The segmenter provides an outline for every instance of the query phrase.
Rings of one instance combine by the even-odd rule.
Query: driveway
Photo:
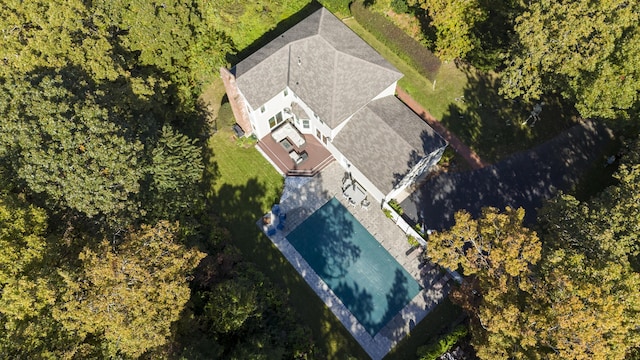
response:
[[[453,216],[457,210],[466,209],[476,218],[483,207],[491,206],[503,209],[507,206],[525,208],[525,224],[531,224],[535,221],[537,209],[542,206],[544,200],[551,198],[558,190],[569,191],[593,163],[601,161],[604,167],[603,152],[612,139],[612,133],[603,125],[588,121],[569,129],[555,138],[530,150],[518,153],[493,165],[477,170],[461,173],[445,173],[427,181],[406,199],[401,204],[407,215],[417,223],[423,218],[427,229],[442,230],[451,227],[454,221]]]

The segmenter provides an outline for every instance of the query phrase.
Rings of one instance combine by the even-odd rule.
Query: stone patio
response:
[[[406,236],[381,210],[381,204],[369,197],[371,204],[368,209],[350,205],[347,199],[343,197],[341,189],[344,170],[337,162],[333,162],[314,177],[287,177],[280,203],[281,212],[287,213],[286,226],[269,237],[360,344],[372,359],[381,359],[449,293],[449,277],[432,264],[420,266],[419,250],[406,254],[409,247]],[[299,254],[287,240],[286,236],[309,216],[334,197],[339,200],[354,216],[378,241],[418,282],[424,289],[382,329],[372,338],[342,303]],[[262,228],[260,219],[257,224]]]

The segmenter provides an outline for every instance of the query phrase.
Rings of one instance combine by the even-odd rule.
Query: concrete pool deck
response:
[[[406,251],[409,247],[406,236],[382,211],[379,203],[373,201],[368,210],[358,206],[350,206],[347,200],[342,196],[341,188],[344,169],[335,161],[316,176],[309,178],[287,178],[280,202],[281,211],[287,214],[284,228],[269,236],[272,241],[363,348],[372,359],[381,359],[401,340],[443,299],[447,296],[449,289],[448,277],[431,263],[420,267],[419,250],[406,255]],[[288,241],[285,237],[308,217],[334,197],[339,200],[395,259],[424,288],[404,308],[373,337],[365,329],[347,309],[341,301],[322,280]],[[262,229],[261,218],[256,224]]]

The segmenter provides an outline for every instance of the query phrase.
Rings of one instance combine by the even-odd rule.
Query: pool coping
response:
[[[420,292],[372,337],[329,287],[311,267],[288,240],[283,230],[277,230],[273,235],[268,235],[261,218],[255,223],[282,253],[319,297],[373,360],[382,360],[408,333],[404,334],[404,324],[413,322],[413,326],[419,323],[437,304],[424,308],[422,301],[428,289],[422,286]],[[392,339],[384,334],[397,334],[396,339]],[[265,215],[271,216],[271,212]]]

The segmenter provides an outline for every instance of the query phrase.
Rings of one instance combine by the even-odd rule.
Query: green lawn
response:
[[[482,157],[485,161],[494,162],[512,153],[530,148],[552,137],[575,122],[573,118],[575,114],[572,107],[565,108],[557,99],[549,98],[544,100],[546,104],[540,116],[541,120],[533,127],[521,125],[531,112],[533,104],[503,99],[498,92],[497,74],[480,72],[469,66],[458,66],[452,62],[443,63],[434,83],[426,79],[368,32],[353,19],[346,19],[345,23],[405,75],[397,84]]]
[[[367,358],[366,354],[333,314],[324,304],[269,239],[260,232],[255,223],[278,199],[282,186],[283,179],[263,157],[252,147],[239,146],[228,129],[223,129],[211,137],[208,146],[212,154],[207,165],[208,172],[213,179],[209,198],[225,226],[230,230],[235,244],[242,252],[245,260],[252,262],[279,287],[288,291],[290,301],[304,322],[312,329],[321,358],[334,359],[344,359],[350,356],[357,358]]]
[[[366,354],[359,345],[267,237],[261,233],[255,223],[277,200],[281,190],[283,179],[263,157],[252,147],[240,146],[229,129],[223,129],[210,138],[208,145],[210,156],[207,166],[212,185],[209,197],[224,226],[230,230],[236,246],[240,248],[246,260],[254,263],[278,286],[288,291],[290,301],[304,322],[309,325],[313,332],[316,345],[321,354],[320,358],[335,359],[345,359],[349,357],[367,358]],[[460,310],[447,300],[417,326],[412,335],[403,341],[387,358],[394,359],[406,359],[408,355],[415,354],[417,347],[426,343],[460,314]]]

